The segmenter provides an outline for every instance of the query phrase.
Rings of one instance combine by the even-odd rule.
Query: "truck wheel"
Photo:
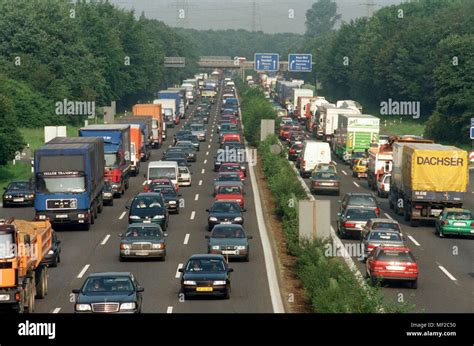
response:
[[[416,220],[411,219],[410,222],[410,226],[413,227],[417,227],[419,226],[419,222],[420,221]]]
[[[95,214],[94,209],[95,209],[93,205],[92,208],[89,213],[90,217],[89,223],[92,225],[95,223],[95,219],[94,214]]]
[[[36,292],[34,282],[34,277],[28,280],[26,291],[27,293],[27,298],[26,296],[27,302],[27,309],[26,309],[28,313],[33,313],[35,309],[35,298]]]
[[[94,202],[93,206],[94,218],[95,219],[99,218],[98,217],[98,206],[97,202]]]
[[[412,209],[411,208],[408,204],[407,206],[404,210],[404,220],[407,221],[411,221],[411,215],[410,215],[408,210]]]
[[[39,274],[39,280],[36,286],[36,298],[41,299],[43,299],[47,294],[48,287],[47,276],[47,266],[43,267]]]
[[[125,184],[125,189],[126,191],[129,187],[129,180],[127,179],[126,178],[125,182],[124,186]]]

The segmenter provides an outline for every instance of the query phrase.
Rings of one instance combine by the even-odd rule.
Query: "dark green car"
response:
[[[242,225],[236,224],[218,224],[213,229],[211,235],[205,235],[208,240],[208,254],[219,254],[230,259],[242,259],[247,262],[249,261],[249,253],[250,249],[248,240],[253,238],[251,236],[247,236]]]
[[[436,221],[435,226],[436,232],[440,237],[444,237],[446,235],[467,235],[474,236],[474,217],[471,211],[466,209],[458,208],[445,208]]]

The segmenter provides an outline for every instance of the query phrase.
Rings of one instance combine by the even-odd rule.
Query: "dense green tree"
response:
[[[341,15],[337,13],[337,4],[331,0],[320,0],[317,2],[313,3],[312,7],[306,11],[306,20],[305,24],[306,28],[306,36],[313,37],[317,37],[321,35],[325,34],[332,30],[341,17]]]

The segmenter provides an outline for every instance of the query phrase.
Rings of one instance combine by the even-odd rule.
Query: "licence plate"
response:
[[[231,224],[231,222],[229,221],[225,221],[221,222],[221,224]]]
[[[143,220],[143,223],[151,223],[151,220]]]
[[[66,214],[59,214],[55,216],[57,217],[55,218],[61,219],[68,218],[68,215]]]
[[[223,250],[222,253],[224,255],[238,255],[238,250]]]
[[[213,291],[213,287],[197,287],[196,290],[198,292],[211,292]]]
[[[400,271],[405,270],[405,267],[403,266],[387,266],[387,268],[386,266],[387,270],[391,270]]]
[[[456,226],[462,226],[462,227],[467,225],[463,222],[454,222],[453,225]]]
[[[367,177],[367,174],[365,173],[359,173],[359,175],[358,173],[359,177]]]
[[[149,254],[149,252],[147,251],[137,251],[136,254],[138,256],[148,256]]]
[[[332,186],[335,184],[331,183],[321,183],[321,186]]]
[[[14,197],[13,202],[24,202],[24,198],[15,198]]]

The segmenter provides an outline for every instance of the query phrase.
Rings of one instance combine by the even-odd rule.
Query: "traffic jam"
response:
[[[361,104],[352,100],[339,100],[332,104],[322,96],[313,96],[313,90],[302,88],[303,80],[287,80],[262,74],[258,83],[278,114],[279,126],[277,134],[281,142],[287,149],[287,157],[304,181],[311,194],[317,199],[329,199],[331,203],[331,224],[338,237],[346,244],[357,244],[357,252],[349,255],[354,258],[360,272],[373,283],[396,288],[410,287],[416,289],[421,278],[431,276],[437,269],[426,269],[427,256],[417,238],[427,239],[436,246],[443,246],[437,238],[449,238],[458,243],[474,235],[474,218],[472,211],[463,206],[463,202],[472,206],[471,197],[468,193],[469,164],[467,152],[458,148],[439,144],[419,136],[409,135],[397,136],[380,133],[380,118],[363,113]],[[440,271],[435,273],[454,281],[455,277],[443,266],[436,262]]]
[[[160,91],[153,103],[134,105],[132,115],[117,118],[114,124],[95,124],[81,127],[77,137],[56,137],[36,150],[34,163],[35,181],[13,181],[3,194],[4,208],[14,211],[13,206],[34,206],[34,221],[2,219],[0,227],[0,242],[26,243],[25,237],[8,238],[2,234],[29,234],[29,241],[44,258],[27,258],[27,264],[19,256],[11,258],[13,268],[29,267],[32,275],[40,276],[41,280],[25,279],[26,288],[11,295],[5,286],[17,286],[12,282],[2,282],[1,304],[20,312],[33,312],[38,302],[35,298],[43,298],[47,295],[48,275],[54,276],[54,267],[59,267],[66,243],[60,238],[72,236],[70,231],[91,233],[101,219],[100,214],[120,203],[126,208],[119,219],[128,220],[128,227],[120,230],[118,244],[113,261],[125,263],[117,268],[127,268],[127,263],[158,261],[166,261],[170,251],[168,244],[175,235],[174,223],[189,217],[182,212],[190,202],[184,198],[194,189],[206,188],[213,201],[209,206],[201,205],[202,210],[192,211],[189,223],[181,222],[179,227],[186,231],[199,227],[195,220],[206,213],[205,236],[206,247],[190,256],[178,266],[176,277],[180,282],[180,290],[175,294],[184,299],[203,296],[229,299],[231,295],[232,262],[250,262],[250,245],[252,236],[245,226],[247,178],[246,152],[242,136],[239,103],[234,82],[229,78],[224,79],[221,72],[210,74],[199,74],[184,81],[181,87]],[[77,313],[140,313],[145,305],[143,276],[130,271],[115,270],[115,263],[109,270],[93,271],[88,264],[79,272],[80,285],[73,289],[73,311]],[[205,170],[197,171],[193,167],[203,156],[205,166],[212,167],[212,182],[203,181]],[[196,234],[191,232],[185,235],[184,245]],[[105,245],[110,238],[109,233],[100,245]],[[2,280],[9,281],[9,276],[3,275]],[[199,193],[193,199],[199,203]]]

